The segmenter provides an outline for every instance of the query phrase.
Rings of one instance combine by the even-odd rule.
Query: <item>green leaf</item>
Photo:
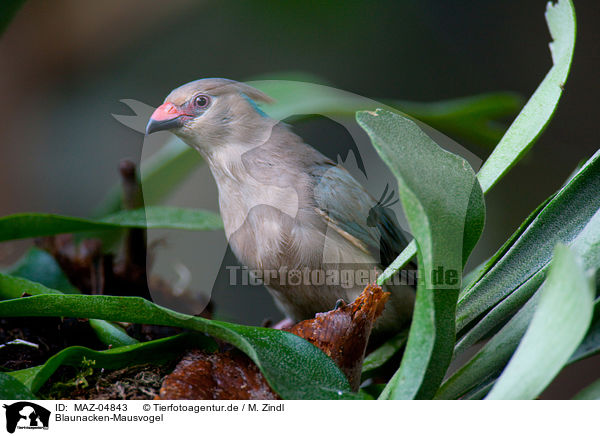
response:
[[[493,386],[495,381],[489,381],[482,383],[475,388],[471,391],[464,395],[461,399],[466,400],[480,400],[484,398],[489,392]]]
[[[539,280],[545,276],[547,265],[532,277],[494,308],[465,335],[457,344],[455,350],[456,355],[481,338],[487,333],[496,329],[501,320],[511,316],[512,310],[518,310],[517,314],[471,359],[451,376],[442,386],[436,397],[444,399],[458,398],[472,388],[481,380],[497,377],[516,349],[530,322],[539,293],[535,291],[539,285]],[[597,269],[600,265],[600,209],[594,215],[573,241],[570,246],[583,261],[585,269]],[[600,352],[600,302],[595,302],[593,320],[584,339],[570,358],[568,364]],[[524,306],[520,307],[530,294],[535,293]],[[571,207],[566,203],[566,209]]]
[[[27,251],[25,255],[20,259],[18,263],[5,272],[11,275],[27,279],[31,281],[40,283],[49,288],[52,288],[68,294],[79,292],[70,282],[52,255],[43,250],[33,247]]]
[[[99,340],[106,345],[113,347],[118,347],[140,343],[138,341],[127,334],[123,328],[113,323],[102,320],[94,319],[89,320],[90,325],[94,330]]]
[[[545,277],[549,264],[545,265],[492,309],[473,327],[459,340],[454,352],[458,354],[481,339],[489,332],[493,330],[513,313],[539,288]],[[600,209],[592,217],[585,226],[569,244],[582,259],[587,269],[600,269]],[[600,351],[600,314],[597,309],[594,316],[594,320],[585,339],[571,358],[570,362],[590,356]],[[571,204],[564,204],[565,209],[571,208]]]
[[[0,274],[0,300],[8,300],[21,297],[25,291],[28,295],[63,294],[59,291],[45,286],[40,283],[36,283],[23,278]],[[90,325],[102,343],[115,346],[133,344],[137,342],[134,338],[130,337],[123,329],[109,322],[99,319],[90,319]],[[72,293],[79,293],[78,291]]]
[[[600,352],[600,300],[595,302],[593,319],[589,329],[585,337],[569,360],[569,364],[592,356]]]
[[[25,294],[34,296],[47,294],[62,295],[64,294],[57,290],[49,288],[39,283],[36,283],[21,277],[14,277],[6,274],[0,273],[0,300],[8,300],[21,298]]]
[[[483,382],[494,381],[513,354],[525,332],[533,314],[537,300],[537,293],[529,300],[505,326],[484,345],[481,350],[444,382],[436,394],[434,399],[457,399],[474,391],[479,391],[478,386]]]
[[[100,319],[108,321],[163,325],[185,328],[206,333],[232,344],[247,354],[259,367],[272,388],[284,398],[289,399],[299,398],[307,399],[311,398],[332,399],[351,395],[347,379],[334,362],[319,349],[298,336],[287,332],[265,328],[243,326],[186,315],[164,308],[138,297],[123,297],[53,294],[55,295],[39,295],[0,302],[0,316],[57,316]],[[4,292],[4,287],[18,287],[20,292],[26,291],[30,293],[27,284],[15,278],[0,275],[0,292]]]
[[[480,264],[472,269],[467,273],[463,274],[462,283],[463,289],[467,289],[473,283],[481,276],[486,267],[488,260]]]
[[[33,400],[37,399],[33,393],[22,383],[13,377],[6,373],[0,372],[0,400]]]
[[[363,374],[381,367],[391,359],[406,343],[408,336],[408,330],[402,330],[402,331],[390,339],[366,356],[363,362],[362,370]]]
[[[407,265],[416,254],[417,248],[416,241],[412,240],[404,249],[398,256],[377,278],[377,285],[383,286],[386,282],[389,279],[398,271]]]
[[[204,210],[159,206],[148,206],[150,207],[134,210],[126,210],[117,212],[100,220],[103,223],[116,225],[120,227],[155,228],[177,229],[184,230],[200,231],[205,230],[218,230],[223,228],[222,220],[216,213]]]
[[[26,292],[31,295],[56,294],[62,294],[63,292],[46,286],[41,283],[36,283],[25,278],[0,274],[0,301],[5,300],[19,298]],[[123,329],[107,321],[90,319],[90,325],[95,332],[100,341],[107,345],[111,345],[116,346],[132,344],[138,341],[127,335]],[[50,276],[45,282],[51,284],[54,280]],[[57,274],[64,274],[59,268],[58,272],[52,270]],[[79,290],[75,289],[71,293],[78,294]],[[44,257],[41,257],[45,263],[48,260]],[[25,259],[31,259],[32,257],[27,255]],[[38,259],[37,254],[32,259]],[[32,249],[38,251],[42,250]]]
[[[560,0],[556,3],[547,3],[546,19],[553,41],[550,45],[553,66],[535,92],[523,108],[491,155],[480,170],[478,177],[484,192],[488,192],[491,187],[501,178],[521,159],[546,127],[555,111],[563,90],[571,65],[575,43],[576,27],[575,10],[570,0]]]
[[[482,231],[484,214],[482,194],[472,169],[464,159],[442,149],[421,130],[413,121],[396,114],[382,110],[374,112],[357,112],[357,120],[370,137],[373,144],[384,162],[388,164],[398,181],[399,194],[412,232],[415,236],[419,257],[419,283],[414,313],[406,348],[400,368],[386,387],[380,398],[431,398],[441,382],[450,360],[454,344],[454,326],[455,308],[464,262],[470,253]],[[455,282],[435,281],[435,275],[440,269],[445,273],[455,274]],[[466,221],[472,224],[465,232]]]
[[[568,242],[583,259],[587,268],[600,268],[600,213],[592,208],[599,207],[598,202],[588,203],[588,199],[595,195],[594,191],[583,193],[576,191],[597,179],[597,172],[586,170],[584,179],[577,182],[575,187],[569,186],[578,174],[574,174],[563,188],[563,192],[569,190],[573,192],[558,198],[554,195],[537,208],[486,265],[476,280],[472,281],[469,286],[464,289],[459,298],[458,313],[462,311],[463,305],[487,292],[486,288],[498,290],[504,285],[502,273],[498,274],[495,279],[489,280],[479,288],[478,281],[494,267],[500,259],[510,265],[523,266],[536,261],[536,256],[543,254],[542,267],[522,275],[521,279],[532,273],[522,284],[514,283],[515,289],[508,287],[508,295],[490,307],[484,315],[472,325],[458,333],[460,338],[455,348],[455,354],[458,355],[504,323],[537,290],[544,279],[549,265],[550,247],[553,242]],[[521,236],[525,239],[519,242],[521,248],[525,245],[524,240],[531,237],[534,228],[549,229],[551,241],[546,244],[546,249],[540,253],[536,251],[536,244],[542,240],[539,233],[531,239],[530,250],[525,253],[511,248]],[[570,210],[585,216],[583,218],[569,219],[566,226],[563,222],[569,215],[562,212]],[[559,203],[550,207],[555,211],[541,217],[540,221],[535,221],[540,214],[553,200]],[[591,354],[599,341],[590,336],[588,344]],[[579,173],[588,165],[594,162],[595,156],[578,169]],[[503,258],[506,254],[515,258],[511,261]],[[553,233],[555,228],[561,228],[562,232]],[[581,206],[584,204],[591,206],[589,210]],[[551,239],[558,235],[558,240]],[[568,229],[574,225],[575,229]],[[478,291],[471,290],[477,287]],[[591,218],[586,215],[593,214]],[[580,198],[580,194],[585,196]]]
[[[531,322],[514,355],[488,395],[485,399],[535,399],[553,379],[568,360],[585,335],[592,318],[594,291],[591,280],[585,273],[582,260],[569,248],[559,244],[556,249],[548,277],[540,293],[539,301]]]
[[[493,264],[478,281],[461,293],[457,310],[457,328],[460,332],[503,300],[546,267],[552,256],[554,246],[558,243],[569,244],[578,239],[582,244],[593,235],[596,224],[588,228],[582,238],[577,238],[586,228],[600,207],[600,152],[597,152],[581,169],[546,205],[532,220],[528,219],[528,224],[524,230],[519,229],[510,246],[505,245],[494,258]],[[600,260],[600,254],[591,254],[600,250],[588,250],[581,248],[582,255],[596,257]],[[522,288],[530,297],[537,287]],[[506,314],[514,313],[514,306]],[[590,267],[595,265],[586,260]]]
[[[493,307],[472,327],[460,337],[455,347],[455,356],[459,355],[473,345],[484,338],[490,333],[496,330],[519,310],[535,293],[544,281],[547,270],[547,266],[545,266],[520,286],[513,291],[504,299],[500,303]]]
[[[575,400],[600,400],[600,378],[594,382],[576,394],[572,399]]]
[[[184,333],[178,335],[138,344],[118,347],[102,351],[98,351],[79,346],[72,346],[60,351],[49,359],[42,365],[8,373],[34,392],[39,390],[61,365],[80,367],[85,358],[94,368],[118,369],[138,364],[149,363],[165,363],[175,359],[183,353],[186,348],[200,348],[209,351],[215,351],[216,347],[215,343],[208,337],[195,333]]]
[[[67,233],[108,230],[122,228],[163,228],[201,231],[222,229],[222,221],[218,215],[209,211],[157,206],[142,209],[121,211],[103,218],[95,220],[62,216],[58,215],[33,213],[26,213],[11,215],[0,218],[0,241]]]
[[[539,205],[523,222],[519,227],[500,248],[496,253],[485,262],[477,268],[477,272],[473,271],[469,273],[469,277],[465,276],[463,279],[463,289],[461,292],[460,298],[481,279],[484,275],[488,273],[493,266],[505,255],[508,250],[523,233],[528,228],[531,223],[554,197],[556,195],[553,194]]]

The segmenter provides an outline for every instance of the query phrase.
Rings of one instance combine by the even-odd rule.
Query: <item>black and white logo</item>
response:
[[[48,429],[51,412],[43,407],[31,402],[22,401],[8,405],[4,404],[6,419],[6,428],[9,433],[14,433],[16,429]]]

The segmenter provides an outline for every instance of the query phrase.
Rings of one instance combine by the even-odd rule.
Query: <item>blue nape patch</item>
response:
[[[253,100],[244,93],[242,92],[240,92],[240,94],[244,99],[248,101],[250,105],[254,108],[257,113],[264,117],[266,117],[268,116],[265,112],[260,109],[254,100]]]

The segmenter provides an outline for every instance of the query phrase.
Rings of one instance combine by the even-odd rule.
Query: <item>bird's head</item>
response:
[[[259,102],[272,103],[272,99],[262,92],[246,84],[222,78],[210,78],[190,82],[172,91],[152,115],[146,129],[146,135],[157,131],[168,130],[180,137],[187,143],[198,150],[206,152],[225,143],[254,142],[264,141],[274,123],[257,105]]]

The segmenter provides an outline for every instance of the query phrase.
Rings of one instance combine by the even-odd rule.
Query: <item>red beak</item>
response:
[[[167,102],[157,108],[151,116],[146,128],[146,134],[150,134],[157,131],[168,130],[182,126],[184,120],[182,118],[185,114],[178,109],[173,103]]]

